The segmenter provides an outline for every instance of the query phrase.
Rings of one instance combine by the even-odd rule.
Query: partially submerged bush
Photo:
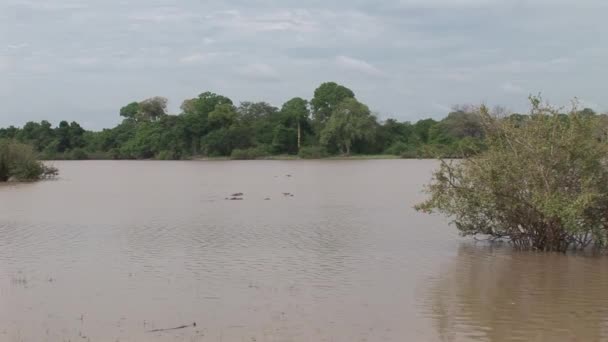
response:
[[[541,104],[540,98],[532,98],[532,111],[523,122],[506,119],[491,115],[486,107],[480,107],[478,112],[482,120],[486,136],[485,145],[486,150],[457,161],[443,161],[432,182],[427,188],[430,198],[417,206],[418,210],[428,212],[437,211],[451,216],[456,226],[463,235],[485,234],[495,238],[508,238],[517,248],[550,251],[565,251],[570,248],[583,248],[587,246],[606,247],[608,242],[608,148],[606,140],[606,127],[602,116],[583,116],[574,108],[566,115],[560,114],[558,110]]]
[[[24,181],[31,181],[56,176],[58,172],[56,168],[45,165],[37,160],[34,152],[31,146],[7,140],[0,140],[0,183],[11,180]]]

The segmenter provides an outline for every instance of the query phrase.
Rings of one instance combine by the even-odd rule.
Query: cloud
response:
[[[501,0],[400,0],[398,2],[398,6],[408,8],[438,8],[442,9],[465,8],[476,8],[485,6],[494,5],[500,4]]]
[[[0,72],[3,71],[8,70],[10,65],[10,61],[8,57],[2,56],[0,54]]]
[[[93,66],[99,63],[101,61],[96,57],[80,57],[72,60],[72,62],[76,63],[77,65],[84,66]]]
[[[161,0],[1,0],[0,5],[0,33],[0,61],[1,83],[10,90],[12,95],[3,100],[5,111],[15,114],[10,117],[0,115],[0,127],[46,116],[88,122],[97,129],[113,122],[101,113],[152,94],[166,95],[174,105],[197,92],[207,90],[225,94],[236,101],[257,99],[279,104],[294,96],[310,98],[315,87],[325,81],[336,81],[352,89],[373,110],[413,120],[429,115],[440,117],[447,109],[436,104],[480,103],[499,104],[517,110],[527,108],[524,91],[541,92],[554,103],[565,103],[574,95],[585,97],[602,109],[608,108],[600,75],[608,73],[608,50],[600,37],[608,36],[608,28],[594,23],[602,22],[608,3],[604,0],[517,0],[389,0],[373,3],[368,0],[305,1],[287,0],[170,1]],[[76,108],[53,100],[88,97],[92,88],[106,97],[89,97],[86,107],[104,110]],[[41,88],[47,89],[36,104],[24,107],[22,103]]]
[[[237,69],[237,73],[242,76],[249,79],[261,81],[279,81],[280,77],[279,73],[275,69],[269,65],[262,63],[254,63],[238,68]]]
[[[184,20],[188,20],[199,17],[198,15],[190,11],[188,11],[178,7],[168,6],[163,6],[161,7],[156,7],[148,9],[141,10],[130,14],[129,19],[133,21],[156,23],[168,23],[166,22],[176,23]]]
[[[308,33],[318,31],[318,25],[309,12],[304,10],[278,10],[253,14],[244,15],[239,10],[231,10],[227,11],[219,11],[206,17],[206,19],[213,21],[216,26],[238,30],[245,30],[249,32],[263,32],[282,31]]]
[[[20,6],[36,11],[45,11],[50,12],[55,11],[78,10],[85,9],[89,7],[85,4],[80,2],[63,1],[33,0],[22,0],[14,2],[14,5]]]
[[[443,113],[447,113],[452,111],[452,108],[449,106],[439,103],[433,103],[432,102],[431,107],[442,112]]]
[[[18,44],[9,44],[8,43],[7,48],[13,50],[17,50],[28,47],[30,45],[26,43],[20,43]]]
[[[371,64],[362,60],[342,55],[335,58],[335,62],[337,66],[344,69],[353,71],[370,76],[380,77],[384,77],[386,75],[382,71]]]
[[[525,92],[523,88],[510,82],[505,82],[500,87],[504,92],[514,94],[521,94]]]
[[[180,58],[178,59],[179,63],[184,64],[199,64],[211,61],[211,60],[219,54],[215,53],[195,53],[193,54],[187,55]]]
[[[579,106],[585,108],[590,108],[597,111],[602,109],[600,105],[598,103],[583,99],[579,98],[578,99]]]

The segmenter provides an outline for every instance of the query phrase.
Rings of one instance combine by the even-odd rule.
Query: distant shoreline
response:
[[[42,160],[46,162],[59,161],[102,161],[106,160],[125,161],[227,161],[250,160],[264,161],[265,160],[271,161],[302,160],[381,160],[412,159],[433,159],[431,158],[405,158],[393,155],[363,155],[341,156],[331,156],[319,158],[302,158],[296,155],[278,155],[276,156],[268,156],[250,159],[236,159],[224,156],[220,157],[212,157],[196,156],[188,159],[174,160],[164,160],[151,158],[149,159],[125,159],[99,158],[92,158],[76,160],[72,159],[56,159]]]

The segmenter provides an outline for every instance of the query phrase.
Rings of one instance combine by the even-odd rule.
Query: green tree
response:
[[[201,138],[209,132],[208,117],[209,113],[215,110],[216,106],[221,105],[231,105],[233,104],[232,100],[224,96],[209,92],[203,92],[196,98],[185,100],[181,106],[184,126],[182,134],[187,145],[191,147],[191,155],[199,154]]]
[[[84,135],[86,131],[76,122],[71,122],[69,126],[70,147],[71,149],[84,147],[85,145]]]
[[[71,141],[70,132],[70,127],[68,121],[61,121],[58,126],[55,130],[55,134],[57,138],[57,152],[64,152],[70,148],[70,139]]]
[[[201,139],[205,154],[209,156],[230,156],[234,149],[246,149],[251,147],[254,145],[252,131],[250,127],[236,125],[226,128],[226,127],[211,131],[211,132]]]
[[[593,116],[597,115],[595,111],[593,109],[589,108],[584,108],[577,114],[584,116]]]
[[[291,99],[284,103],[281,109],[281,112],[288,126],[295,124],[297,133],[297,149],[300,150],[302,143],[302,126],[307,126],[310,116],[310,112],[308,106],[308,102],[301,98],[297,97]]]
[[[430,198],[416,207],[420,210],[440,212],[452,217],[457,227],[463,235],[485,234],[497,238],[508,238],[518,248],[548,251],[564,251],[571,247],[583,248],[592,243],[599,247],[606,247],[608,240],[608,223],[605,218],[608,211],[608,168],[604,165],[608,157],[608,147],[605,137],[606,128],[595,116],[581,115],[574,108],[564,121],[557,109],[542,105],[540,99],[532,97],[532,108],[529,118],[523,125],[516,121],[494,116],[483,105],[477,112],[484,128],[486,151],[471,155],[458,162],[442,162],[428,189]]]
[[[275,127],[273,132],[274,137],[272,143],[273,148],[276,153],[283,153],[294,154],[298,152],[297,139],[297,133],[295,129],[287,127],[281,124]]]
[[[168,100],[163,97],[157,96],[144,100],[138,104],[137,119],[144,121],[155,121],[168,114],[166,112]]]
[[[447,117],[442,120],[436,125],[433,128],[435,129],[434,136],[429,137],[431,140],[436,139],[444,139],[450,141],[462,139],[466,137],[477,138],[483,138],[483,128],[481,124],[480,117],[478,114],[473,112],[469,109],[461,109],[450,113],[449,113]]]
[[[321,144],[327,146],[333,144],[341,150],[344,155],[350,155],[352,144],[357,140],[371,140],[374,135],[373,129],[375,125],[375,119],[371,114],[369,108],[352,97],[345,100],[336,107],[333,112],[321,134]]]
[[[312,107],[313,119],[319,124],[325,123],[340,103],[349,98],[355,98],[355,95],[353,91],[345,87],[334,82],[327,82],[321,84],[314,92],[314,96],[310,102]]]
[[[265,102],[242,102],[237,109],[239,119],[238,120],[241,125],[251,126],[253,137],[257,144],[269,145],[273,143],[274,134],[276,126],[280,124],[279,109]]]
[[[413,126],[413,130],[416,137],[416,140],[420,143],[425,144],[429,142],[429,131],[438,123],[434,119],[425,119],[417,121]]]
[[[265,102],[250,102],[246,101],[242,102],[236,110],[238,113],[241,121],[248,124],[253,124],[260,121],[272,120],[276,120],[276,116],[279,109]]]
[[[54,140],[54,132],[51,125],[48,121],[44,120],[39,123],[35,122],[27,122],[23,127],[15,136],[19,141],[32,145],[36,151],[41,151]]]
[[[140,111],[140,106],[138,102],[132,102],[127,105],[121,108],[120,111],[120,116],[122,116],[128,119],[135,119]]]
[[[213,111],[208,114],[208,120],[210,128],[215,129],[224,128],[229,127],[235,123],[237,119],[237,113],[232,105],[228,104],[220,104],[222,105],[217,105]]]
[[[17,134],[19,133],[19,129],[12,125],[7,128],[1,128],[0,131],[0,139],[12,139],[16,138]]]
[[[233,106],[233,102],[227,97],[211,92],[207,91],[200,94],[197,98],[191,99],[186,100],[182,103],[181,108],[184,113],[192,113],[200,115],[205,116],[214,110],[217,105],[228,104]]]

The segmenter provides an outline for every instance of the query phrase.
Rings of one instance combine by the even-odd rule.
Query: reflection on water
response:
[[[422,198],[420,190],[437,164],[433,161],[404,160],[370,161],[265,161],[187,162],[117,161],[56,162],[61,171],[60,180],[0,187],[0,341],[354,341],[567,340],[591,341],[606,338],[606,267],[604,259],[541,254],[512,253],[506,248],[495,249],[467,244],[443,218],[416,213],[411,206]],[[244,192],[243,201],[224,200],[231,193]]]
[[[426,304],[443,341],[472,340],[491,341],[600,341],[608,339],[608,298],[605,294],[608,287],[607,259],[603,258],[528,252],[513,252],[507,248],[494,248],[486,246],[464,244],[458,249],[458,254],[443,272],[431,282]]]

